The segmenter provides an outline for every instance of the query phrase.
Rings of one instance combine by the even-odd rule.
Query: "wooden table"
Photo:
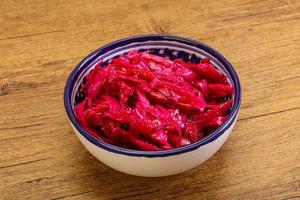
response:
[[[300,199],[300,24],[300,1],[188,1],[89,1],[81,0],[71,1],[17,0],[13,1],[2,0],[0,4],[0,188],[0,199],[50,199],[54,200],[97,199],[117,200],[132,199],[292,199]],[[106,43],[129,36],[147,33],[162,33],[178,35],[202,41],[217,49],[231,61],[240,77],[243,90],[243,101],[237,125],[225,145],[209,161],[194,169],[176,176],[161,178],[141,178],[120,173],[105,166],[88,153],[73,133],[67,119],[63,103],[63,91],[65,82],[73,67],[87,54]]]

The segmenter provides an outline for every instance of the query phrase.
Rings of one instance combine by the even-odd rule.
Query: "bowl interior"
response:
[[[175,36],[157,35],[144,35],[120,40],[107,45],[95,51],[80,62],[71,74],[67,82],[65,89],[65,104],[68,115],[72,123],[86,139],[100,147],[113,152],[134,156],[146,156],[151,157],[172,155],[192,150],[210,142],[214,140],[224,133],[224,132],[233,122],[237,115],[238,110],[240,106],[240,97],[241,97],[239,80],[234,70],[228,61],[223,56],[213,49],[204,44],[191,40]],[[234,87],[235,91],[234,95],[226,98],[233,98],[233,105],[227,121],[214,132],[197,142],[181,147],[169,150],[157,151],[145,151],[125,149],[104,142],[88,134],[78,123],[74,114],[74,107],[84,99],[85,97],[80,91],[87,75],[95,66],[100,61],[102,61],[104,67],[114,58],[121,56],[132,50],[140,51],[148,51],[153,54],[161,56],[173,60],[179,58],[187,62],[199,63],[201,59],[206,57],[210,58],[212,64],[219,70],[227,75],[229,83]]]

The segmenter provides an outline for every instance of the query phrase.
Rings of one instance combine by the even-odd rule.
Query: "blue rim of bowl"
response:
[[[81,61],[70,74],[65,86],[64,95],[64,103],[67,114],[72,124],[83,137],[93,144],[110,152],[128,156],[143,157],[163,157],[180,154],[192,151],[204,145],[216,140],[219,137],[232,125],[237,117],[241,102],[241,88],[239,79],[231,64],[227,60],[227,59],[214,49],[198,41],[178,36],[173,35],[153,34],[148,35],[141,35],[130,37],[113,42],[101,47],[90,54]],[[87,68],[90,63],[100,55],[121,46],[131,43],[149,41],[149,40],[154,41],[165,40],[179,42],[204,50],[213,56],[222,63],[228,72],[232,80],[235,91],[235,100],[227,121],[215,131],[201,140],[197,142],[181,147],[168,150],[154,151],[147,151],[127,149],[110,144],[94,137],[85,130],[78,122],[72,109],[71,100],[72,91],[75,83],[79,75],[78,70],[85,64]]]

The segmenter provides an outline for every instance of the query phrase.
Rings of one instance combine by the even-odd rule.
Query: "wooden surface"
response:
[[[40,0],[1,0],[0,9],[0,199],[8,200],[15,199],[61,199],[65,200],[86,199],[124,200],[131,199],[229,199],[300,199],[300,28],[300,1],[185,1],[92,1],[78,0],[74,1]],[[243,90],[243,102],[237,125],[226,143],[209,161],[194,169],[173,177],[157,178],[141,178],[123,174],[106,167],[86,151],[72,131],[66,116],[63,103],[63,88],[68,75],[76,64],[87,54],[106,43],[129,36],[147,33],[161,33],[174,34],[202,41],[217,49],[231,61],[240,77]]]

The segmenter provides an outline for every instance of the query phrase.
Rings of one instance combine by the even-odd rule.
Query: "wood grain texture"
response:
[[[227,1],[119,1],[78,0],[74,1],[42,0],[2,0],[0,4],[0,188],[0,199],[50,199],[54,200],[97,199],[115,200],[140,199],[279,199],[300,199],[300,29],[300,1],[285,0],[281,1],[243,1],[239,0]],[[76,64],[86,55],[100,46],[120,38],[144,33],[163,33],[180,35],[202,41],[217,49],[231,61],[240,77],[243,90],[243,102],[237,125],[226,143],[215,156],[197,168],[176,176],[161,178],[140,178],[119,173],[105,166],[88,153],[73,133],[67,119],[63,104],[63,88],[68,75]]]

